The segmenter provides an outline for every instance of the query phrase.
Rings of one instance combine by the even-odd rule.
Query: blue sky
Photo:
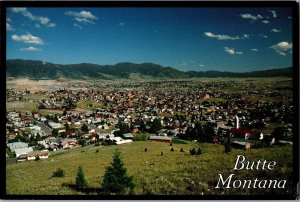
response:
[[[7,59],[24,59],[41,60],[59,64],[91,63],[98,64],[115,64],[121,62],[130,62],[139,63],[150,62],[166,66],[170,66],[183,71],[191,70],[200,71],[214,70],[240,72],[287,67],[292,66],[292,13],[290,8],[160,8],[28,8],[8,8],[6,21],[7,35]]]

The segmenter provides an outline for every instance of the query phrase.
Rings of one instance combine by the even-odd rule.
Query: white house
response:
[[[27,154],[27,160],[35,160],[38,155],[40,159],[47,159],[49,156],[49,152],[47,151],[39,151],[35,152],[31,152]]]
[[[28,154],[28,153],[33,151],[33,148],[31,147],[25,147],[27,148],[23,148],[15,149],[16,158],[17,157],[18,157],[22,154]]]
[[[14,143],[9,143],[8,142],[7,147],[9,147],[10,151],[13,152],[15,151],[15,149],[23,148],[27,148],[28,147],[28,143],[20,142],[12,142]]]
[[[121,145],[119,144],[124,144],[134,142],[131,140],[124,140],[120,137],[112,137],[114,138],[109,138],[110,140],[114,142],[114,144]]]

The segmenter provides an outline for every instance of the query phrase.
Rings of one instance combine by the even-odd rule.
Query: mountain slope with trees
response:
[[[183,72],[171,67],[163,67],[163,66],[151,63],[146,63],[138,64],[126,62],[120,63],[113,65],[100,65],[87,63],[62,65],[60,64],[55,64],[42,61],[30,60],[13,59],[6,61],[6,76],[18,78],[19,77],[26,77],[32,79],[56,79],[60,78],[81,79],[118,79],[143,78],[166,79],[209,77],[213,78],[214,77],[274,77],[279,76],[292,77],[292,67],[286,68],[268,70],[240,73],[213,71],[193,71]]]

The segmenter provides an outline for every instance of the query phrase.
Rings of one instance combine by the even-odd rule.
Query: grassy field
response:
[[[256,149],[247,151],[235,149],[229,154],[224,153],[224,146],[221,145],[192,142],[188,141],[173,143],[174,152],[170,151],[171,147],[168,143],[163,143],[144,141],[139,141],[124,145],[104,146],[96,147],[92,145],[85,147],[76,148],[62,154],[50,156],[48,160],[33,161],[6,165],[6,190],[7,194],[33,194],[68,195],[87,194],[89,193],[78,192],[71,188],[75,183],[77,167],[82,166],[84,170],[86,179],[90,188],[96,189],[100,187],[106,167],[110,164],[114,152],[118,147],[121,152],[121,155],[129,175],[132,176],[135,184],[133,194],[138,195],[153,194],[158,195],[162,194],[173,195],[190,195],[237,194],[290,194],[291,190],[290,186],[292,177],[292,147],[288,146],[273,148]],[[272,189],[268,190],[260,189],[218,189],[214,188],[218,182],[218,173],[222,173],[227,178],[231,173],[235,173],[238,179],[255,179],[256,177],[262,179],[287,179],[287,189]],[[278,162],[273,171],[250,170],[232,171],[238,154],[242,154],[249,160],[258,160],[258,159]],[[51,178],[52,174],[59,168],[63,169],[67,174],[61,178]],[[199,146],[202,150],[202,154],[198,156],[191,156],[188,151],[195,146],[196,150]],[[180,148],[183,148],[185,152],[179,152]],[[147,148],[147,153],[143,150]]]
[[[90,110],[103,107],[103,104],[101,103],[99,103],[93,100],[87,99],[88,100],[81,101],[77,103],[77,108],[79,109]]]
[[[15,102],[6,102],[6,109],[9,111],[11,111],[15,109],[17,111],[21,111],[25,112],[32,111],[37,109],[37,103],[31,102],[13,101]]]
[[[47,100],[51,99],[47,96],[38,94],[31,94],[29,95],[25,95],[24,98],[27,99],[32,100],[36,99],[43,100],[41,99]]]

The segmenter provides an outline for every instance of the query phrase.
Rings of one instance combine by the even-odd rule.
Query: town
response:
[[[279,144],[292,144],[292,134],[293,111],[291,80],[262,82],[254,79],[246,82],[218,80],[208,82],[197,80],[121,82],[108,82],[84,84],[69,84],[64,87],[55,87],[51,90],[43,90],[32,92],[28,89],[22,89],[6,88],[6,100],[8,105],[15,103],[31,103],[34,107],[30,110],[8,107],[6,114],[6,135],[7,145],[6,154],[7,160],[20,161],[43,159],[47,159],[51,153],[66,151],[70,149],[90,145],[97,145],[126,144],[141,138],[145,140],[172,143],[172,140],[178,139],[220,144],[230,143],[231,147],[246,149],[254,149]]]

